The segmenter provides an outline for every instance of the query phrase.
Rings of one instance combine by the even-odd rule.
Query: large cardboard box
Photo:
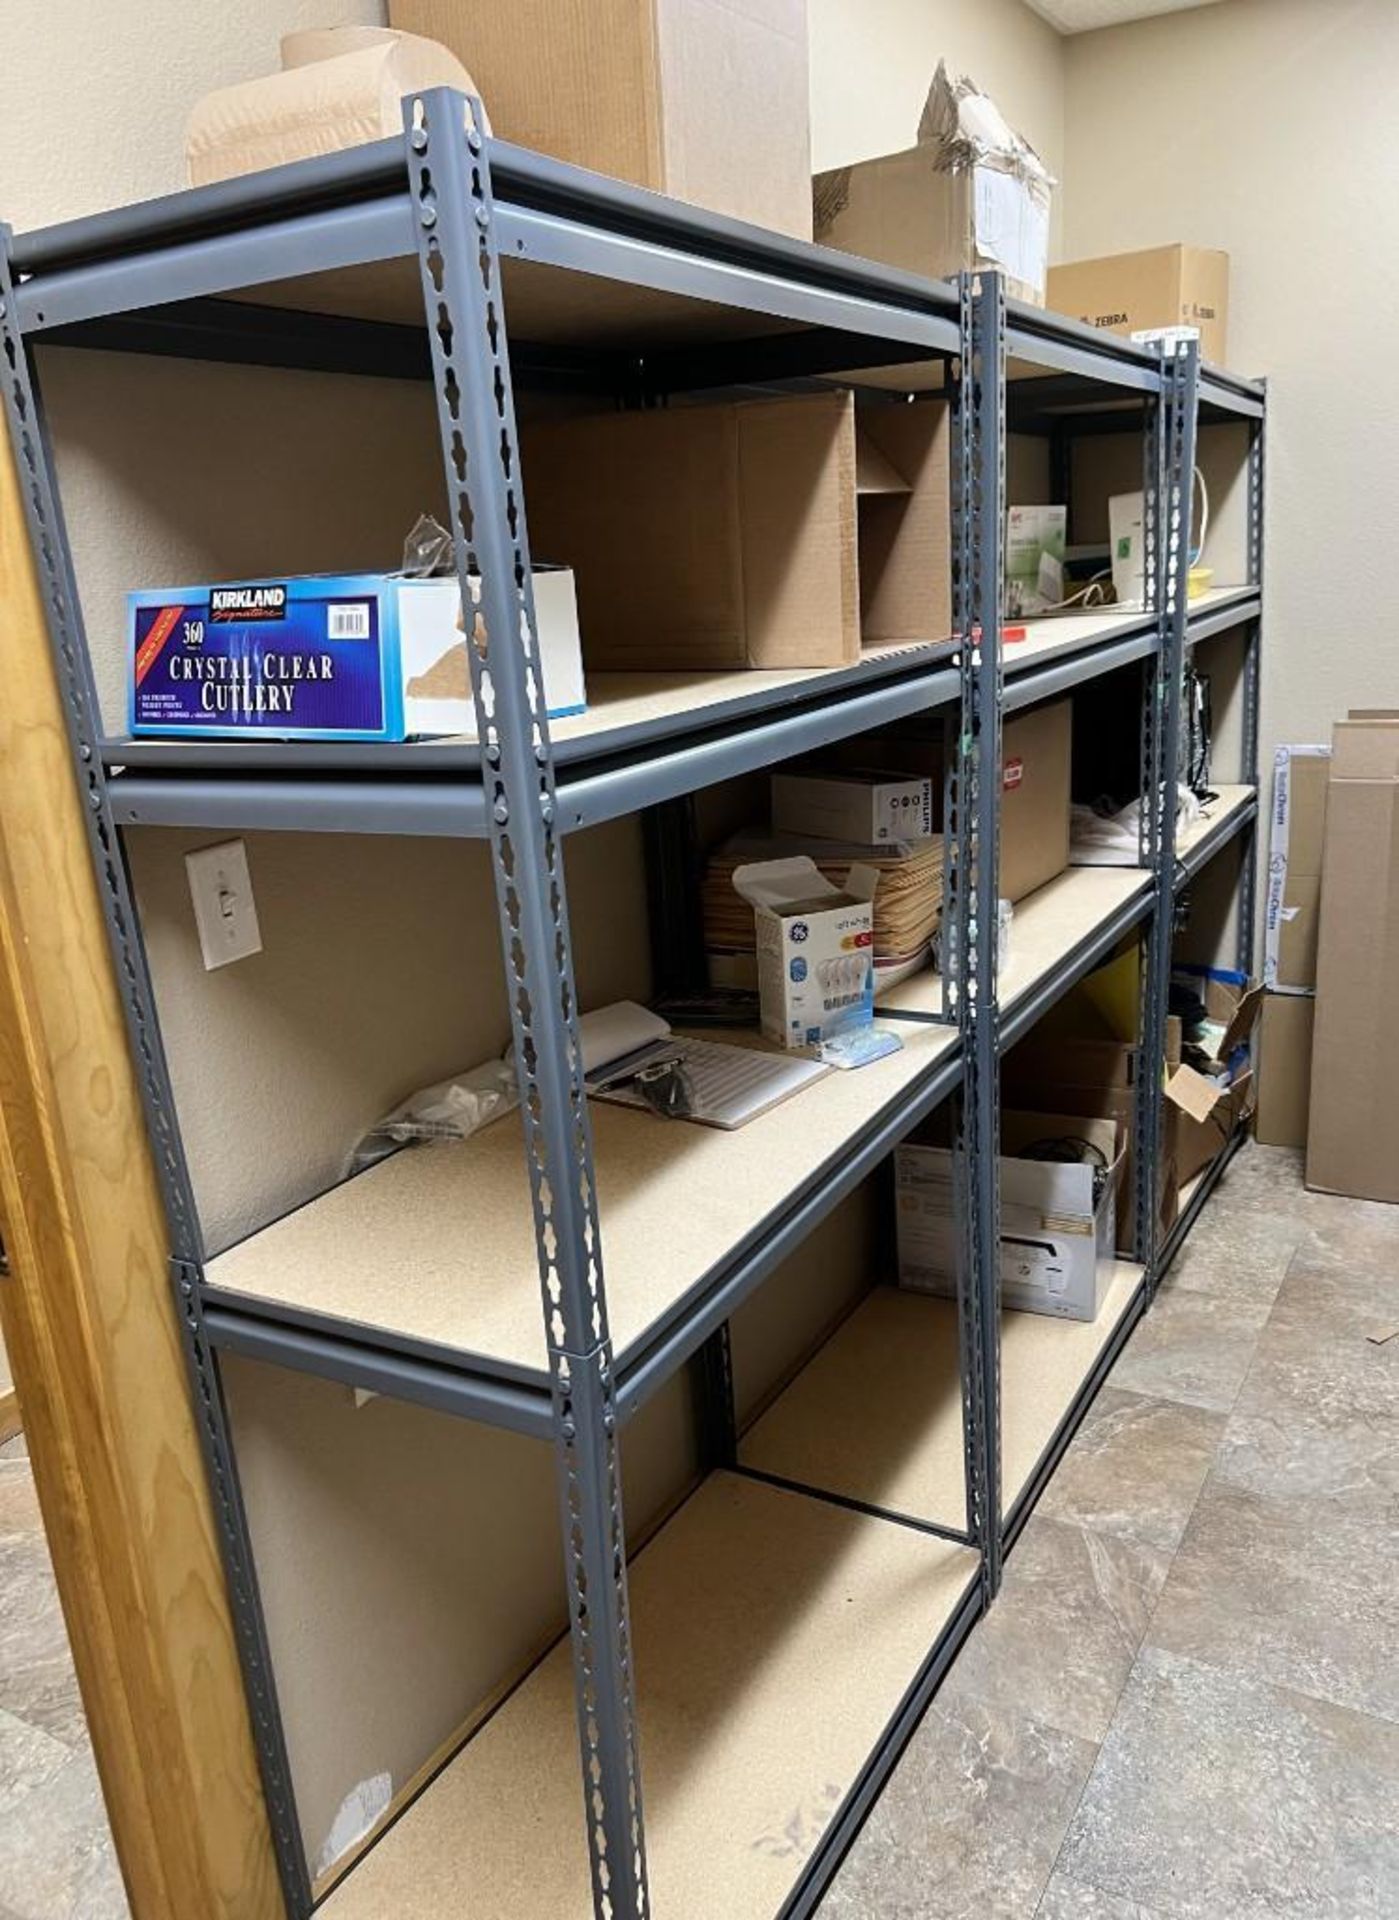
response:
[[[954,82],[940,63],[911,148],[820,174],[814,179],[815,237],[819,242],[939,280],[979,268],[1001,268],[1010,293],[1043,306],[1053,180],[1031,147],[1007,125],[993,103],[963,77]]]
[[[1184,325],[1200,329],[1202,359],[1218,364],[1226,363],[1229,259],[1224,251],[1180,245],[1174,245],[1059,265],[1048,270],[1047,303],[1051,309],[1119,334]]]
[[[1367,1198],[1399,1201],[1399,872],[1399,720],[1356,716],[1335,726],[1327,798],[1306,1177],[1310,1188]]]
[[[1068,866],[1072,745],[1072,701],[1064,700],[1025,710],[1006,719],[1003,727],[999,894],[1013,904],[1058,876]],[[876,766],[887,772],[926,775],[933,783],[935,831],[942,832],[944,736],[940,719],[908,721],[832,750],[831,761],[848,766]]]
[[[391,24],[442,42],[471,70],[499,138],[800,238],[811,238],[809,80],[806,0],[389,0]]]
[[[1121,1128],[1112,1120],[1009,1111],[1002,1114],[1000,1277],[1005,1306],[1081,1321],[1095,1321],[1114,1271],[1116,1194],[1124,1168]],[[955,1294],[958,1244],[954,1210],[952,1154],[942,1147],[907,1141],[895,1150],[895,1173],[899,1284],[907,1289],[943,1295]],[[1083,1162],[1024,1156],[1071,1141],[1089,1148]]]
[[[1315,998],[1303,994],[1267,992],[1264,1001],[1259,1030],[1258,1095],[1254,1134],[1261,1144],[1280,1147],[1300,1148],[1306,1146],[1315,1012]]]
[[[1264,983],[1271,993],[1308,994],[1315,990],[1317,948],[1330,747],[1316,745],[1282,745],[1275,750],[1265,926]]]
[[[734,668],[821,668],[857,663],[863,643],[941,639],[950,631],[949,413],[941,401],[856,410],[850,394],[831,392],[755,401],[590,415],[530,423],[521,430],[522,471],[532,547],[575,570],[585,665],[591,670],[710,671]]]

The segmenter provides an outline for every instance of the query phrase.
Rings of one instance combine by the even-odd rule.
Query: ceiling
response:
[[[1121,24],[1155,15],[1206,5],[1218,4],[1218,0],[1027,0],[1028,5],[1063,33],[1070,34]]]

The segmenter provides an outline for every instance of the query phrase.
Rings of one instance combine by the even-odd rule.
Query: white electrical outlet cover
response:
[[[186,861],[195,918],[206,970],[213,970],[263,950],[244,841],[235,840],[187,854]]]

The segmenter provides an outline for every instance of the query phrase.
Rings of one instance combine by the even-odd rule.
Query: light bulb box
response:
[[[739,866],[732,877],[736,890],[754,906],[761,1028],[764,1034],[787,1050],[814,1053],[831,1037],[873,1020],[874,996],[873,900],[879,878],[876,868],[859,864],[851,866],[843,889],[832,884],[806,855]]]
[[[129,725],[134,736],[244,738],[252,735],[289,740],[393,742],[418,737],[476,737],[459,582],[454,575],[424,578],[368,573],[268,579],[151,590],[128,594],[127,634]],[[536,567],[533,577],[538,663],[550,718],[583,711],[585,697],[574,579],[569,569]]]

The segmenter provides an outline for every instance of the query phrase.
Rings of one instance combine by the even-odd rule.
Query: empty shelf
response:
[[[468,1352],[505,1377],[541,1374],[547,1361],[531,1206],[519,1120],[511,1116],[463,1143],[406,1150],[318,1198],[206,1263],[206,1291],[213,1300],[407,1352]],[[903,1026],[904,1050],[854,1072],[835,1072],[735,1132],[718,1131],[599,1103],[591,1104],[604,1269],[613,1344],[619,1360],[703,1294],[706,1281],[761,1246],[767,1230],[804,1196],[849,1172],[857,1147],[905,1108],[936,1095],[934,1068],[945,1067],[947,1091],[956,1072],[957,1037],[948,1027]]]
[[[1143,1280],[1142,1267],[1120,1259],[1096,1321],[1090,1323],[1056,1319],[1027,1312],[1007,1312],[1002,1314],[1001,1382],[1002,1422],[1002,1509],[1008,1512],[1024,1488],[1136,1296]]]
[[[721,1472],[711,1477],[631,1566],[630,1582],[640,1746],[652,1910],[667,1920],[767,1920],[778,1913],[832,1816],[854,1783],[977,1573],[973,1552],[892,1524]],[[592,1920],[570,1649],[561,1643],[331,1894],[320,1910],[330,1920],[443,1920],[468,1910],[475,1920]]]
[[[1005,670],[1008,679],[1062,656],[1106,648],[1137,633],[1154,639],[1156,615],[1141,611],[1110,607],[1096,612],[1056,614],[1006,622],[1011,631],[1024,631],[1024,639],[1006,641],[1004,647]],[[1237,617],[1242,620],[1258,597],[1257,587],[1237,586],[1212,588],[1189,601],[1188,614],[1189,628],[1213,632],[1232,604],[1238,602]]]
[[[873,1290],[743,1438],[739,1454],[743,1465],[944,1527],[965,1528],[965,1487],[956,1303],[952,1301],[881,1285]],[[1136,1292],[1142,1269],[1120,1261],[1096,1322],[1083,1323],[1009,1309],[1002,1314],[1003,1503],[1008,1508],[1029,1479]]]

